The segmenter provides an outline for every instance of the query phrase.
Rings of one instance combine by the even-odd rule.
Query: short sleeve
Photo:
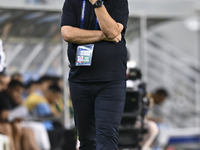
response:
[[[72,27],[76,26],[76,19],[75,4],[75,0],[65,0],[62,11],[61,22],[61,27],[64,26],[74,26]]]
[[[111,15],[112,17],[116,22],[121,23],[124,27],[126,30],[129,15],[128,2],[127,0],[118,0],[114,9],[113,13]]]

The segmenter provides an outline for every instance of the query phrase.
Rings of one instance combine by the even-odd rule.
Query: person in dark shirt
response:
[[[12,80],[9,84],[7,90],[0,92],[0,111],[1,121],[6,121],[6,120],[8,116],[6,116],[10,113],[4,113],[7,112],[22,104],[21,96],[23,91],[23,84],[20,82],[16,80]]]
[[[65,0],[61,21],[61,31],[63,38],[68,44],[68,58],[70,63],[69,67],[70,67],[69,79],[70,91],[74,110],[75,122],[80,142],[80,150],[117,150],[118,146],[117,136],[124,106],[126,89],[126,69],[127,51],[126,47],[125,34],[129,13],[127,0]]]
[[[39,149],[35,141],[33,132],[31,129],[27,128],[22,128],[21,124],[20,123],[22,119],[21,118],[17,118],[13,121],[12,122],[8,122],[8,119],[10,111],[18,106],[22,104],[21,96],[22,96],[23,89],[23,85],[20,81],[14,80],[12,80],[9,84],[7,90],[0,92],[0,126],[4,128],[0,128],[0,133],[8,135],[10,139],[11,143],[11,150],[21,150],[21,147],[23,147],[23,149],[30,149],[39,150]],[[7,132],[5,131],[6,129],[7,131]],[[22,140],[22,145],[21,143]]]

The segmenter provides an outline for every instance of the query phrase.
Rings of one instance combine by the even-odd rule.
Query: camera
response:
[[[147,95],[147,90],[146,85],[142,80],[142,74],[139,68],[130,68],[127,72],[127,80],[126,99],[124,108],[124,112],[122,118],[121,124],[119,130],[118,143],[119,141],[119,149],[130,149],[139,150],[141,149],[139,144],[142,140],[143,136],[147,131],[144,127],[144,119],[148,111],[149,107],[149,98],[145,96]],[[135,127],[136,122],[140,124],[140,127],[138,128]]]

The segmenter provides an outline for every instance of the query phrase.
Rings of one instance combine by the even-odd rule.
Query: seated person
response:
[[[158,124],[163,122],[162,110],[162,106],[165,101],[169,95],[167,91],[168,90],[166,90],[163,88],[159,88],[157,89],[152,93],[152,97],[154,101],[154,105],[153,107],[149,112],[147,116],[147,119],[155,122]]]
[[[55,84],[54,84],[50,86],[49,86],[47,90],[44,94],[41,94],[37,92],[34,92],[29,95],[24,103],[24,104],[32,114],[33,115],[40,117],[43,119],[45,119],[45,117],[49,117],[46,121],[43,121],[44,126],[45,126],[48,131],[49,136],[52,149],[53,148],[57,148],[62,145],[61,141],[63,141],[63,136],[64,138],[63,132],[64,134],[64,129],[62,124],[60,121],[60,114],[59,109],[56,108],[56,104],[61,98],[61,94],[62,92],[59,86]],[[53,119],[51,117],[56,117],[57,119],[52,121],[51,119]]]
[[[142,150],[145,150],[150,148],[155,139],[158,134],[158,128],[155,122],[147,119],[148,118],[145,118],[144,123],[145,126],[144,126],[148,131],[145,135],[144,133],[143,139],[141,143],[141,146]],[[147,94],[146,96],[149,100],[149,109],[153,109],[152,108],[154,104],[154,100],[150,94]]]
[[[31,93],[28,97],[24,104],[33,115],[36,115],[40,117],[60,116],[60,114],[56,108],[55,106],[58,101],[61,97],[61,94],[62,92],[58,85],[54,84],[54,85],[49,86],[48,90],[44,93],[44,95],[39,94],[35,92]],[[44,121],[44,123],[45,127],[49,130],[53,130],[54,128],[53,123],[50,121]]]
[[[151,94],[153,95],[147,94],[147,99],[148,97],[150,101],[149,110],[144,121],[144,126],[148,131],[145,135],[144,133],[143,139],[141,143],[141,146],[142,150],[145,150],[150,148],[156,139],[156,138],[159,133],[159,129],[157,125],[158,123],[162,122],[162,115],[161,117],[160,112],[157,111],[156,107],[160,107],[160,105],[164,102],[168,95],[167,91],[165,89],[161,88],[160,88],[156,90]],[[140,125],[137,121],[136,126],[137,128],[141,127],[141,123]],[[151,115],[155,113],[157,115],[153,116]]]
[[[49,86],[53,84],[52,77],[47,75],[45,75],[41,77],[38,82],[39,84],[37,87],[36,93],[44,96],[44,95],[48,89]]]
[[[153,95],[147,94],[146,97],[150,100],[149,109],[149,110],[144,121],[145,128],[149,131],[145,134],[144,133],[143,139],[141,143],[141,146],[142,150],[145,150],[151,147],[156,139],[159,133],[159,127],[156,125],[161,122],[162,122],[162,117],[158,111],[156,111],[154,110],[158,110],[154,108],[159,107],[160,107],[161,103],[162,105],[163,103],[168,96],[168,92],[164,89],[162,88],[158,88],[160,89],[156,89],[152,94]],[[156,112],[157,112],[155,116],[152,116],[152,115],[154,111]],[[137,128],[139,125],[139,127],[142,126],[136,123]]]
[[[23,98],[23,100],[26,100],[28,96],[32,93],[33,93],[40,88],[37,87],[39,86],[39,82],[37,81],[33,81],[31,80],[27,82],[25,86]]]
[[[150,110],[147,115],[147,117],[146,117],[149,122],[152,121],[150,122],[155,122],[156,124],[156,126],[159,130],[158,135],[159,137],[159,135],[162,130],[166,130],[166,123],[164,122],[165,114],[163,110],[163,104],[164,104],[166,100],[169,95],[166,89],[164,88],[158,88],[152,93],[152,97],[154,101],[154,105]],[[157,138],[154,140],[155,146],[158,142],[159,144],[159,138]],[[163,126],[164,124],[164,128]]]
[[[21,118],[17,118],[13,121],[11,123],[7,121],[9,120],[8,119],[10,111],[17,107],[17,106],[22,104],[21,96],[23,91],[23,85],[21,82],[14,80],[12,80],[9,84],[7,89],[4,91],[0,92],[0,121],[1,127],[5,128],[4,129],[0,129],[4,131],[0,131],[1,132],[4,134],[9,136],[11,143],[11,149],[14,150],[21,150],[21,146],[24,149],[35,150],[39,150],[39,149],[35,141],[34,135],[32,130],[29,128],[23,128],[20,123],[21,122]],[[21,143],[22,140],[22,145]]]
[[[21,124],[23,127],[30,128],[33,130],[37,144],[39,147],[40,148],[46,150],[50,150],[51,146],[50,147],[50,142],[48,134],[46,129],[44,125],[42,124],[44,123],[33,121],[25,121],[21,122]],[[23,95],[23,99],[26,99],[27,96],[29,96],[29,94],[33,93],[37,88],[38,90],[39,83],[35,81],[30,81],[26,84]],[[29,120],[31,119],[30,117]]]

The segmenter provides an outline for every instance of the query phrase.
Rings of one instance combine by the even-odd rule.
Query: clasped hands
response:
[[[118,36],[113,39],[111,39],[107,37],[104,35],[104,40],[110,42],[119,43],[121,41],[122,37],[121,32]]]

